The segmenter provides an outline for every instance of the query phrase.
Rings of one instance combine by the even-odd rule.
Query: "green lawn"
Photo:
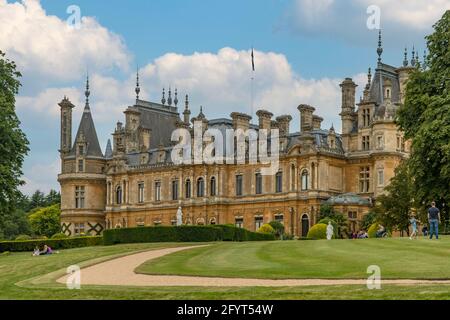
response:
[[[408,238],[320,241],[299,241],[234,243],[221,243],[213,246],[184,251],[160,258],[146,263],[136,270],[140,273],[235,277],[264,278],[275,279],[298,278],[367,278],[367,267],[371,265],[377,265],[381,268],[382,278],[415,279],[450,279],[450,238],[446,237],[439,240],[420,239],[412,241]]]
[[[450,295],[450,286],[442,285],[401,286],[387,285],[380,290],[369,290],[364,286],[287,287],[275,288],[247,288],[143,287],[84,286],[79,290],[69,290],[54,281],[63,274],[66,267],[73,264],[84,266],[110,258],[138,251],[185,245],[177,244],[157,244],[140,244],[82,248],[61,251],[58,255],[39,257],[32,257],[30,253],[13,253],[9,255],[0,255],[0,299],[204,299],[448,299]],[[265,277],[306,277],[321,274],[328,269],[331,274],[339,274],[343,269],[339,266],[343,261],[346,266],[351,259],[335,258],[344,254],[357,260],[364,256],[377,255],[368,253],[373,250],[383,251],[384,256],[393,256],[397,262],[397,272],[414,269],[418,278],[428,278],[429,274],[438,275],[440,271],[444,278],[450,276],[449,259],[450,237],[437,242],[421,240],[417,242],[410,242],[406,239],[397,239],[361,241],[299,241],[260,243],[213,243],[209,248],[195,249],[191,252],[177,253],[155,262],[155,271],[162,273],[161,265],[165,264],[178,272],[192,274],[232,276],[234,275],[260,277],[267,272],[274,273]],[[410,256],[419,257],[424,253],[437,264],[425,263],[424,258],[414,259]],[[304,270],[296,270],[292,262],[303,259],[304,263],[294,265],[301,266]],[[354,262],[364,268],[360,276],[365,277],[366,263]],[[184,262],[178,259],[185,254],[190,259]],[[359,272],[356,267],[351,267],[350,274]],[[404,258],[409,256],[412,260],[405,264]],[[293,259],[294,254],[288,250],[298,253],[297,259]],[[179,263],[180,267],[174,267],[173,263]],[[147,264],[141,268],[149,269]],[[270,262],[272,254],[275,258]],[[312,259],[313,254],[318,257]],[[308,266],[307,261],[313,263]]]

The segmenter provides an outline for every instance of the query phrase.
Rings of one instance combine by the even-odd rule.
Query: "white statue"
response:
[[[331,225],[331,221],[329,221],[326,232],[327,240],[331,240],[333,236],[334,232],[334,228],[332,224]]]
[[[183,216],[182,209],[180,206],[177,211],[176,218],[177,216],[177,226],[181,226],[183,224],[182,220]]]

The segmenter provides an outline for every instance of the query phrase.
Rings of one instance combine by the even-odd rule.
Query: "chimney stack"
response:
[[[309,105],[303,104],[298,107],[298,109],[300,112],[300,116],[301,124],[300,122],[301,132],[307,132],[312,130],[313,128],[313,114],[315,110],[315,108]]]

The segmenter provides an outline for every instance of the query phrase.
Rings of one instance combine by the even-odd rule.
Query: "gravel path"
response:
[[[180,251],[198,247],[198,246],[171,248],[142,252],[118,258],[88,267],[81,270],[81,285],[109,285],[132,286],[195,286],[218,287],[248,287],[265,286],[269,287],[290,286],[338,285],[366,285],[366,279],[289,279],[281,280],[238,278],[201,277],[189,276],[176,276],[136,274],[134,270],[146,261],[157,258]],[[424,284],[450,284],[450,280],[410,280],[406,279],[398,280],[387,280],[382,280],[382,284],[401,284],[405,285]],[[57,280],[60,283],[66,283],[67,275]]]

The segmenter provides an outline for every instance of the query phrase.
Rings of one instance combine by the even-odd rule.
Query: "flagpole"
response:
[[[251,82],[251,112],[250,116],[252,117],[253,120],[254,102],[254,78],[255,72],[254,55],[254,49],[252,45],[251,59],[252,57],[252,65]]]

